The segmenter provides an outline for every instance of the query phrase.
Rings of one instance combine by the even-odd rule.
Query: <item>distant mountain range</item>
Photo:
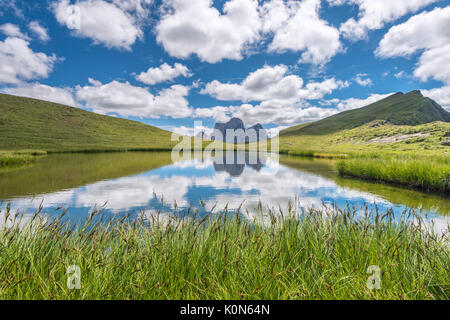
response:
[[[146,149],[151,150],[170,150],[177,142],[171,142],[171,133],[149,125],[134,121],[89,112],[81,109],[29,98],[0,94],[0,150],[39,149],[48,151],[121,150]],[[279,134],[283,138],[307,136],[306,142],[311,142],[310,136],[333,135],[344,130],[353,129],[375,121],[395,125],[419,125],[438,121],[445,122],[450,122],[450,114],[434,101],[423,96],[420,91],[413,91],[406,94],[398,93],[365,107],[344,112],[313,123],[304,124],[287,129]],[[235,130],[241,129],[247,133],[253,128],[256,133],[255,141],[265,139],[267,132],[260,123],[246,129],[243,121],[236,117],[226,123],[216,123],[215,128],[226,140],[226,129]],[[204,139],[211,139],[203,133]],[[247,142],[255,142],[248,139]]]
[[[326,135],[341,131],[355,128],[376,120],[384,121],[387,123],[397,125],[411,125],[411,126],[429,123],[437,121],[450,122],[450,113],[443,109],[441,106],[431,99],[423,96],[421,92],[416,90],[405,94],[401,93],[397,93],[365,107],[343,112],[322,120],[312,123],[304,124],[286,129],[281,132],[279,136],[314,135]]]
[[[248,135],[245,141],[248,142],[257,142],[261,140],[267,140],[267,132],[262,125],[258,123],[250,128],[246,129],[244,123],[241,119],[237,118],[233,118],[226,123],[216,123],[214,129],[216,131],[220,132],[223,141],[226,142],[227,140],[227,130],[233,130],[231,131],[241,130]],[[213,133],[212,140],[218,140],[218,137],[215,137]]]

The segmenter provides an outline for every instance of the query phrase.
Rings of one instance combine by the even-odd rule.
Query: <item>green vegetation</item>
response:
[[[338,171],[342,175],[398,184],[429,191],[436,191],[448,193],[450,180],[450,162],[445,160],[450,158],[450,147],[444,143],[450,136],[450,114],[432,100],[424,97],[419,91],[414,91],[407,94],[398,93],[366,107],[345,112],[311,124],[305,124],[282,131],[280,135],[280,151],[285,154],[320,158],[349,159],[338,162]]]
[[[33,150],[21,150],[17,151],[0,151],[0,168],[13,168],[25,165],[36,161],[38,157],[47,155],[45,151]]]
[[[450,193],[450,159],[428,159],[424,160],[401,158],[375,159],[360,158],[355,159],[340,161],[336,164],[339,173],[344,176],[350,176],[383,182],[394,183],[428,191],[439,191],[445,193]]]
[[[324,135],[358,127],[376,120],[382,120],[395,125],[406,125],[413,126],[437,121],[450,122],[450,114],[432,100],[423,96],[420,91],[413,91],[407,94],[398,93],[365,107],[340,113],[320,121],[309,124],[305,124],[287,129],[281,132],[282,136],[302,135],[306,134],[311,135]]]
[[[450,147],[441,144],[447,140],[450,133],[450,123],[438,122],[415,126],[394,125],[386,123],[382,124],[376,121],[353,129],[345,130],[327,135],[311,135],[305,134],[289,136],[280,136],[280,149],[282,153],[294,155],[304,152],[311,154],[315,153],[346,154],[350,156],[362,154],[392,155],[399,154],[419,154],[425,156],[450,156]]]
[[[51,152],[74,151],[108,151],[113,150],[117,151],[136,150],[171,150],[176,143],[171,141],[171,133],[139,122],[101,115],[75,108],[44,101],[22,97],[0,94],[0,150],[15,150],[35,148]]]
[[[81,228],[73,230],[59,218],[49,221],[37,212],[28,223],[23,221],[7,209],[3,226],[0,230],[0,262],[0,299],[319,299],[450,299],[448,233],[441,235],[430,233],[422,220],[411,212],[403,215],[401,219],[394,219],[392,211],[380,215],[366,208],[362,218],[358,218],[355,209],[324,208],[323,211],[310,210],[300,219],[293,209],[288,212],[270,212],[264,217],[260,211],[252,223],[237,213],[210,214],[202,218],[195,213],[190,218],[178,211],[172,214],[156,213],[152,216],[144,215],[136,221],[114,219],[101,223],[99,213],[95,211]],[[81,268],[81,290],[67,289],[67,268],[73,264]],[[372,264],[381,268],[381,289],[371,291],[366,284],[369,277],[367,270]]]

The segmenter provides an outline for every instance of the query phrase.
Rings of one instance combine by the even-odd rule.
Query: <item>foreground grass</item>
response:
[[[39,156],[45,156],[46,152],[38,150],[20,150],[18,151],[0,151],[0,168],[11,167],[16,167],[31,163],[37,160]]]
[[[72,230],[58,219],[48,222],[38,213],[27,223],[17,221],[18,217],[7,210],[0,234],[0,299],[450,299],[448,232],[440,236],[422,230],[423,222],[416,216],[414,224],[407,219],[407,213],[401,220],[394,220],[393,213],[379,214],[365,209],[364,217],[358,218],[354,209],[324,209],[320,211],[311,210],[300,216],[285,212],[283,221],[272,213],[264,217],[260,214],[253,224],[235,212],[222,215],[211,214],[202,218],[190,217],[177,213],[177,217],[160,213],[142,216],[138,221],[112,220],[101,224],[98,213],[94,213],[81,229]],[[66,285],[68,277],[66,270],[72,264],[81,268],[81,290],[69,290]],[[381,267],[381,290],[369,290],[366,284],[368,277],[367,270],[372,264]]]
[[[368,158],[363,157],[354,159],[339,161],[337,164],[337,169],[340,175],[345,176],[350,176],[365,179],[398,184],[427,191],[435,191],[450,194],[450,164],[448,158],[444,159],[426,159],[398,157],[384,158],[380,157]]]

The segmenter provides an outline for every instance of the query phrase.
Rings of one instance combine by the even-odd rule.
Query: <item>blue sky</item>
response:
[[[202,120],[205,127],[213,127],[215,122],[238,116],[249,126],[259,122],[267,128],[275,129],[316,120],[346,110],[363,106],[398,91],[406,92],[419,89],[450,111],[450,0],[303,0],[299,1],[213,0],[94,0],[22,1],[0,0],[0,92],[43,99],[71,105],[92,111],[140,121],[166,129],[189,134],[196,120]]]

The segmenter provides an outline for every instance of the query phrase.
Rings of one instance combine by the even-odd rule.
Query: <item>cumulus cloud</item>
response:
[[[41,25],[38,21],[31,21],[28,26],[29,28],[33,33],[35,35],[42,41],[46,42],[46,41],[50,40],[50,37],[46,28]]]
[[[38,52],[34,52],[29,46],[29,42],[23,39],[15,37],[7,37],[4,41],[0,41],[0,83],[9,84],[17,84],[26,80],[31,80],[48,77],[58,59],[55,55],[48,56],[44,53]]]
[[[226,101],[244,101],[242,102],[276,100],[290,102],[294,102],[300,99],[320,99],[334,90],[346,87],[348,83],[333,78],[325,80],[322,82],[312,82],[305,85],[302,78],[296,75],[289,75],[287,65],[267,66],[267,65],[251,73],[240,83],[222,83],[216,80],[209,83],[201,90],[201,94],[207,94],[219,100]]]
[[[380,43],[376,51],[377,55],[382,58],[403,57],[409,57],[419,52],[420,56],[415,69],[413,75],[423,81],[431,79],[442,81],[445,86],[439,89],[424,90],[425,95],[428,95],[447,108],[449,108],[450,68],[450,34],[447,29],[450,24],[450,7],[444,8],[437,8],[431,11],[422,13],[412,17],[406,22],[391,28],[383,38]]]
[[[263,31],[273,33],[273,39],[269,47],[269,51],[278,52],[290,51],[297,52],[303,52],[300,59],[301,62],[322,65],[326,63],[342,49],[342,46],[339,39],[339,31],[320,18],[319,13],[321,2],[320,0],[305,0],[300,2],[277,0],[271,0],[263,5],[262,9],[264,18]]]
[[[103,114],[117,114],[124,117],[157,118],[164,116],[176,118],[182,118],[190,116],[192,111],[186,98],[189,93],[190,88],[182,85],[174,85],[168,88],[161,90],[157,95],[153,95],[146,88],[133,86],[128,82],[113,81],[109,83],[105,84],[89,78],[89,85],[76,87],[76,98],[80,101],[85,102],[87,108],[91,109],[95,112]]]
[[[373,82],[369,77],[368,79],[367,74],[357,74],[357,75],[354,79],[359,85],[364,86],[370,86],[374,83]]]
[[[209,0],[168,0],[165,4],[161,18],[156,27],[157,40],[172,57],[187,58],[192,55],[197,55],[203,62],[216,63],[224,59],[241,60],[248,47],[260,38],[259,33],[261,21],[258,11],[258,2],[254,0],[231,0],[224,3],[223,14],[213,6],[213,1]]]
[[[48,101],[71,106],[77,106],[73,98],[72,89],[70,88],[64,88],[54,87],[38,83],[31,83],[29,84],[22,84],[14,87],[4,88],[2,90],[4,93],[18,96],[22,96],[32,98]]]
[[[146,84],[152,85],[163,82],[170,81],[180,76],[189,77],[193,75],[188,68],[184,65],[179,63],[175,63],[173,67],[166,63],[165,63],[158,67],[154,68],[150,68],[145,72],[140,73],[136,78],[137,80]]]
[[[382,29],[387,23],[390,23],[408,14],[417,12],[419,10],[440,0],[375,0],[328,0],[329,4],[333,6],[346,4],[353,5],[357,5],[359,8],[359,12],[358,19],[351,18],[341,25],[340,28],[341,34],[346,38],[354,41],[366,38],[369,31],[372,30]]]
[[[448,111],[450,112],[450,85],[447,85],[440,88],[437,88],[429,90],[421,90],[424,96],[428,97],[436,101]]]
[[[342,100],[338,99],[331,101],[331,105],[334,105],[337,110],[337,112],[341,112],[360,108],[367,106],[388,97],[395,93],[390,93],[388,94],[371,94],[368,98],[364,99],[352,98]]]
[[[450,7],[444,8],[437,8],[429,12],[424,12],[418,15],[412,17],[404,23],[392,27],[382,39],[376,51],[377,55],[384,58],[390,57],[409,56],[419,51],[441,47],[449,43],[450,37],[447,26],[450,24]]]
[[[247,104],[226,107],[218,106],[211,108],[195,110],[194,116],[204,118],[211,118],[221,122],[229,120],[232,117],[238,117],[245,120],[246,124],[250,126],[259,123],[264,125],[271,124],[275,124],[279,126],[291,126],[296,124],[316,121],[344,111],[360,108],[378,101],[387,97],[392,94],[373,94],[365,99],[361,99],[353,98],[341,100],[342,99],[321,100],[318,102],[320,106],[315,106],[304,100],[300,100],[296,102],[286,103],[286,101],[274,100],[270,100],[264,101],[257,105]]]
[[[11,23],[6,23],[1,25],[0,26],[0,32],[9,37],[13,37],[22,39],[26,40],[30,40],[30,39],[27,35],[23,34],[18,26]]]
[[[125,11],[126,6],[137,3],[138,2],[129,0],[118,6],[116,1],[112,3],[101,0],[77,0],[74,5],[79,9],[80,17],[80,28],[71,31],[75,36],[92,39],[95,44],[102,44],[109,48],[115,48],[127,50],[131,50],[131,47],[138,38],[142,37],[143,33],[137,23],[137,20],[129,13]],[[62,25],[67,25],[73,14],[71,10],[71,4],[69,0],[60,0],[52,5],[53,11],[58,22]]]

